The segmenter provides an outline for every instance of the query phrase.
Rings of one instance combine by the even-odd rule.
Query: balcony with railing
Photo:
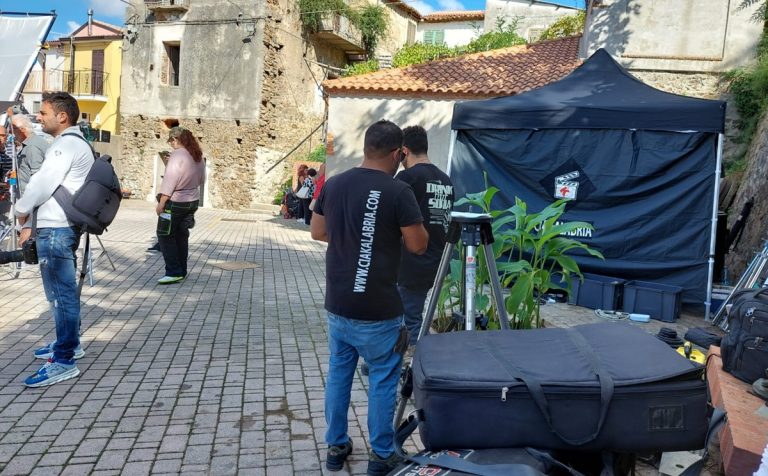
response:
[[[346,16],[336,13],[324,13],[320,19],[318,30],[315,35],[326,43],[344,51],[348,54],[360,54],[365,53],[362,38],[362,33]]]
[[[62,71],[62,83],[64,90],[68,92],[77,99],[84,100],[90,100],[106,102],[105,87],[108,77],[108,73],[92,70],[77,70],[73,71]]]
[[[144,3],[150,11],[157,13],[184,13],[188,11],[189,7],[189,0],[145,0]]]
[[[37,70],[30,72],[24,87],[23,93],[30,94],[38,94],[44,91],[60,91],[65,89],[63,85],[63,71],[59,70]]]

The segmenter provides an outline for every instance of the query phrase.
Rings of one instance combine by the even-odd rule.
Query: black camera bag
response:
[[[721,353],[723,364],[723,369],[744,382],[751,383],[760,378],[765,377],[768,366],[768,288],[742,290],[735,294],[732,300],[732,306],[728,314],[728,331],[721,341]]]
[[[423,336],[415,350],[413,371],[415,404],[423,419],[419,425],[419,434],[426,449],[432,451],[456,448],[493,448],[530,447],[545,449],[645,452],[691,450],[703,447],[708,424],[707,387],[703,379],[704,367],[685,358],[657,338],[630,324],[603,323],[577,326],[569,329],[506,330],[475,332],[456,332]]]
[[[53,197],[62,208],[70,222],[81,226],[83,231],[92,234],[101,235],[113,221],[118,211],[122,198],[121,187],[117,175],[111,162],[112,158],[108,155],[97,156],[90,144],[85,138],[77,134],[69,133],[62,136],[74,136],[84,141],[89,145],[94,156],[94,162],[89,171],[82,187],[72,194],[64,187],[60,186],[55,190]]]

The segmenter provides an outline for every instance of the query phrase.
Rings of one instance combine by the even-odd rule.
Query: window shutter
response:
[[[436,30],[434,36],[434,40],[433,44],[437,45],[441,45],[445,43],[444,40],[444,30]]]
[[[433,30],[426,30],[428,31],[424,31],[423,39],[423,43],[426,45],[430,45],[434,44],[434,37],[435,31]]]

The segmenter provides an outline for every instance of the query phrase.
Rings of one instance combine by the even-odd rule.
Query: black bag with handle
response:
[[[743,381],[751,384],[757,379],[766,377],[766,369],[768,369],[768,288],[740,290],[732,299],[732,306],[728,315],[728,331],[721,341],[721,354],[724,370]]]

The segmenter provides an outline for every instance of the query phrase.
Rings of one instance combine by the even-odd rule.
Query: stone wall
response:
[[[745,202],[754,197],[754,205],[748,218],[740,241],[736,249],[727,255],[726,262],[731,282],[735,283],[748,264],[755,257],[755,252],[762,249],[768,236],[768,115],[764,115],[754,136],[747,155],[748,165],[740,181],[738,191],[729,215],[729,226],[733,225]]]
[[[727,89],[727,83],[723,81],[721,74],[699,73],[681,73],[650,71],[630,71],[633,75],[648,85],[667,92],[692,97],[730,101],[731,96]],[[725,142],[723,152],[723,158],[726,163],[738,154],[740,146],[734,142],[740,132],[737,126],[739,116],[734,105],[730,103],[726,106]]]

